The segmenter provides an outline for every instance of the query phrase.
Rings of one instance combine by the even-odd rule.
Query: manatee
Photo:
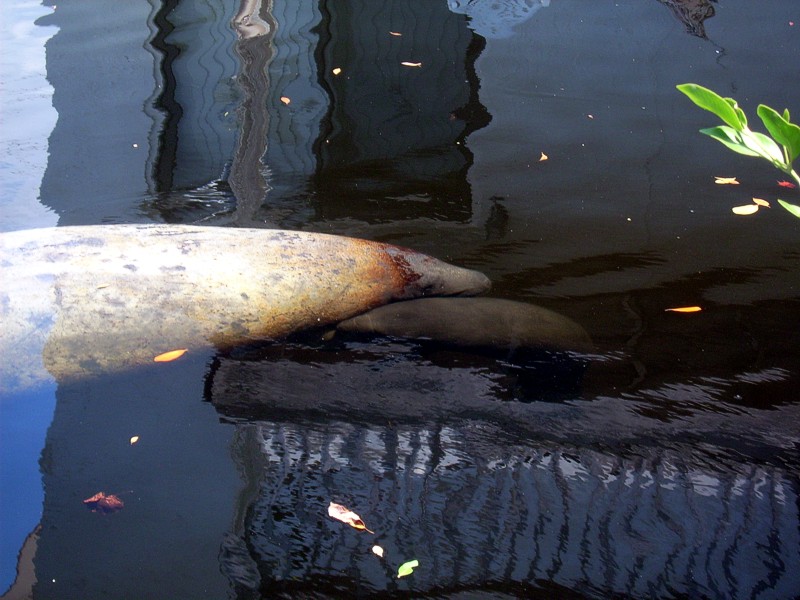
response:
[[[531,304],[496,298],[482,297],[478,298],[423,298],[401,302],[377,308],[339,323],[337,329],[342,331],[368,333],[415,339],[428,339],[459,346],[493,348],[506,350],[529,349],[573,350],[578,352],[591,351],[592,345],[590,337],[581,325],[551,310]]]
[[[213,345],[219,348],[261,340],[277,339],[306,328],[334,324],[389,302],[431,295],[455,296],[477,294],[489,289],[489,280],[479,272],[460,268],[412,250],[372,241],[308,232],[151,224],[81,226],[20,231],[0,234],[0,317],[3,323],[0,332],[0,390],[23,388],[52,376],[58,381],[94,372],[116,370],[148,362],[164,351]]]

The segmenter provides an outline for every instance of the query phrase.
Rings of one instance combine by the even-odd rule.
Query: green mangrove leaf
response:
[[[779,204],[796,217],[800,218],[800,206],[794,205],[779,199],[778,200]]]
[[[783,118],[787,121],[791,121],[790,116],[788,108],[786,108],[784,109]]]
[[[747,118],[744,112],[738,105],[737,101],[732,98],[727,97],[723,99],[733,108],[736,113],[737,117],[744,128],[746,128],[748,124]]]
[[[757,112],[762,121],[774,140],[783,145],[787,150],[789,161],[791,164],[800,154],[800,127],[792,123],[786,118],[770,107],[762,104],[758,106]],[[783,113],[788,115],[788,109]]]
[[[728,125],[737,131],[742,131],[746,126],[746,119],[742,122],[738,112],[728,101],[709,89],[696,84],[687,83],[676,85],[677,89],[683,93],[698,106],[715,114]]]
[[[415,568],[419,566],[419,561],[415,559],[404,563],[399,566],[398,571],[397,577],[400,578],[411,574]]]
[[[785,157],[779,145],[771,138],[761,133],[745,130],[740,133],[743,142],[747,147],[779,165],[787,167],[790,166],[785,163]]]
[[[732,150],[740,154],[757,157],[762,156],[760,153],[752,150],[745,145],[737,131],[727,126],[719,126],[712,128],[701,129],[700,132],[713,138],[720,142]]]

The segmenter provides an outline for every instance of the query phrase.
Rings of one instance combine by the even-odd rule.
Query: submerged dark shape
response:
[[[661,3],[668,7],[673,13],[683,24],[687,33],[699,37],[703,39],[707,39],[704,23],[705,20],[715,15],[715,9],[712,3],[717,0],[657,0]]]
[[[258,229],[200,227],[179,225],[109,225],[41,229],[0,234],[0,260],[4,281],[0,294],[0,351],[4,358],[0,371],[0,389],[21,389],[53,376],[58,380],[99,372],[118,370],[151,362],[156,355],[178,348],[225,347],[266,339],[276,339],[310,327],[330,325],[389,302],[429,295],[466,295],[484,292],[491,286],[484,274],[456,267],[415,251],[377,242],[316,233]]]
[[[589,351],[593,345],[588,333],[576,322],[551,310],[531,304],[496,298],[427,298],[401,302],[377,308],[342,322],[336,327],[342,331],[383,334],[396,337],[433,340],[459,346],[494,348],[510,350],[535,348],[557,350]]]

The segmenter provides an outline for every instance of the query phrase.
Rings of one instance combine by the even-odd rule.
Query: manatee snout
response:
[[[475,296],[488,291],[491,287],[491,283],[488,277],[481,272],[456,266],[442,261],[427,255],[414,252],[409,252],[402,255],[396,255],[392,257],[396,264],[402,259],[402,271],[408,274],[406,278],[407,282],[402,295],[397,298],[398,300],[432,296]]]

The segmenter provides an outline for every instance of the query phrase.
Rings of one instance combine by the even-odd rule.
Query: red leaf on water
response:
[[[794,188],[797,186],[796,185],[788,181],[783,180],[781,181],[777,181],[778,185],[782,187],[789,188]]]
[[[115,495],[111,494],[107,495],[101,491],[91,497],[84,500],[83,502],[92,512],[111,513],[121,510],[124,506],[123,501]]]

